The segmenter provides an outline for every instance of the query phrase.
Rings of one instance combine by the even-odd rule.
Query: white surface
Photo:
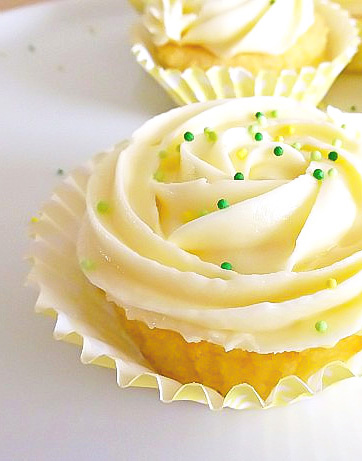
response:
[[[143,389],[122,390],[117,387],[114,371],[80,364],[78,347],[54,341],[51,336],[53,321],[33,314],[36,292],[22,286],[29,267],[22,259],[27,247],[26,228],[27,222],[60,179],[56,174],[58,167],[67,171],[81,163],[94,153],[126,137],[147,118],[173,106],[167,96],[134,62],[129,52],[127,29],[135,17],[125,0],[69,0],[0,14],[0,222],[2,239],[0,273],[0,461],[129,460],[263,460],[354,461],[362,458],[360,427],[362,407],[362,379],[352,379],[331,388],[318,397],[281,409],[241,412],[229,410],[213,413],[205,406],[184,402],[166,405],[159,402],[156,391]],[[353,77],[337,83],[328,100],[345,108],[354,104],[362,108],[361,78]]]

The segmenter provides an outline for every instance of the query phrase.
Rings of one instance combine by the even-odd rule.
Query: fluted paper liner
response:
[[[292,70],[283,70],[279,73],[272,71],[261,71],[255,76],[242,67],[231,67],[215,66],[206,71],[196,67],[189,68],[182,72],[175,69],[165,69],[159,65],[153,55],[153,44],[144,28],[138,27],[134,29],[132,41],[132,51],[138,63],[161,85],[176,103],[180,105],[216,99],[253,96],[285,96],[317,105],[323,98],[337,77],[352,59],[356,52],[360,41],[356,21],[349,16],[348,12],[338,5],[325,0],[317,0],[317,9],[324,17],[330,30],[328,41],[328,48],[331,57],[330,61],[322,62],[316,67],[306,66],[298,71]]]
[[[56,188],[51,199],[42,209],[38,218],[32,220],[31,233],[33,240],[29,255],[33,265],[27,280],[39,288],[40,293],[36,303],[36,312],[49,314],[56,317],[54,338],[71,342],[82,346],[81,361],[86,364],[91,363],[116,369],[119,387],[145,387],[158,389],[160,398],[164,402],[179,400],[189,400],[206,404],[214,410],[226,407],[237,409],[265,408],[284,405],[291,403],[319,392],[333,384],[348,378],[362,375],[362,351],[353,356],[347,363],[332,362],[322,368],[305,382],[296,376],[290,376],[282,378],[265,401],[251,385],[243,383],[233,387],[224,398],[217,391],[203,385],[195,383],[183,384],[156,373],[143,357],[137,347],[124,331],[121,324],[117,305],[107,301],[104,293],[89,282],[80,269],[76,254],[77,236],[85,209],[85,197],[88,179],[94,167],[101,157],[109,154],[105,152],[97,156],[85,166],[74,171]],[[339,123],[346,123],[354,129],[362,123],[362,114],[342,114],[338,109],[330,109],[331,116]],[[124,145],[117,146],[121,151]]]

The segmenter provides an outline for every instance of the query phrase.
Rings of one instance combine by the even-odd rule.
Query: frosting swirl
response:
[[[108,299],[125,308],[129,318],[142,320],[152,327],[169,328],[179,331],[188,341],[209,340],[228,349],[236,347],[263,353],[305,349],[311,347],[328,346],[362,329],[362,145],[353,129],[343,128],[323,112],[288,99],[269,96],[209,102],[185,106],[154,118],[137,131],[126,149],[116,149],[99,160],[88,184],[86,213],[78,241],[79,261],[93,261],[84,268],[89,281],[105,291]],[[327,322],[328,330],[322,334],[313,327],[320,319]]]
[[[362,16],[362,4],[360,0],[337,0],[338,3],[340,3],[342,7],[348,10],[351,14],[355,16],[360,17]]]
[[[159,46],[171,42],[175,42],[181,45],[200,45],[209,50],[217,56],[229,58],[241,53],[264,53],[272,55],[281,55],[294,45],[300,36],[304,34],[314,22],[314,0],[278,0],[273,3],[267,0],[151,0],[147,4],[143,17],[143,22],[150,33],[155,44]]]

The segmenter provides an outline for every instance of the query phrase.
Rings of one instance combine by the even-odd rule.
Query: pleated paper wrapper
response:
[[[247,70],[241,67],[235,67],[215,66],[206,71],[196,67],[189,68],[183,71],[175,69],[166,69],[159,65],[154,57],[153,52],[154,47],[146,30],[140,26],[134,28],[132,35],[132,51],[137,61],[166,91],[178,105],[182,105],[216,99],[253,96],[285,96],[317,105],[323,98],[337,77],[352,59],[356,52],[360,41],[356,21],[349,16],[348,12],[338,5],[325,0],[318,0],[317,9],[325,19],[330,30],[328,41],[329,53],[331,57],[330,61],[322,62],[316,67],[307,66],[298,71],[290,70],[283,70],[279,73],[272,71],[260,71],[257,75],[253,75]]]
[[[231,389],[224,398],[217,391],[197,383],[184,384],[156,373],[143,357],[137,347],[124,331],[120,321],[119,308],[113,303],[106,300],[105,293],[91,284],[80,269],[76,253],[77,238],[86,206],[85,201],[88,180],[96,164],[102,156],[109,155],[109,151],[98,155],[85,165],[72,172],[55,190],[50,200],[42,209],[37,217],[31,219],[30,232],[33,241],[28,255],[32,265],[27,281],[38,288],[39,294],[36,304],[36,312],[52,315],[56,318],[54,338],[81,345],[81,361],[86,364],[95,364],[116,369],[117,380],[119,387],[144,387],[158,389],[160,399],[164,402],[187,400],[207,404],[212,410],[219,410],[226,407],[237,409],[262,409],[289,404],[319,392],[333,384],[348,378],[362,375],[362,350],[345,363],[333,361],[312,375],[307,383],[296,376],[289,376],[280,380],[267,399],[263,400],[252,386],[246,383],[241,383]],[[362,125],[362,114],[342,114],[339,110],[331,108],[330,112],[338,123],[346,123],[356,127]],[[125,143],[116,146],[120,151],[125,147]]]

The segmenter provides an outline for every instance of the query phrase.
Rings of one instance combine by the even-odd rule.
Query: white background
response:
[[[128,29],[136,17],[124,0],[69,0],[3,13],[0,17],[0,294],[0,461],[129,460],[301,460],[352,461],[362,459],[362,445],[360,425],[362,410],[362,379],[353,379],[333,387],[313,399],[281,409],[239,412],[231,410],[212,412],[205,406],[186,402],[161,404],[156,391],[147,389],[122,390],[117,387],[114,371],[80,364],[78,347],[54,341],[52,337],[53,320],[33,314],[36,292],[23,286],[29,266],[23,259],[28,245],[26,230],[27,223],[60,180],[56,173],[58,167],[68,171],[99,151],[130,135],[134,129],[151,116],[168,109],[173,105],[164,92],[134,62],[129,50]],[[328,100],[347,108],[354,104],[362,108],[362,82],[358,77],[339,80]]]

